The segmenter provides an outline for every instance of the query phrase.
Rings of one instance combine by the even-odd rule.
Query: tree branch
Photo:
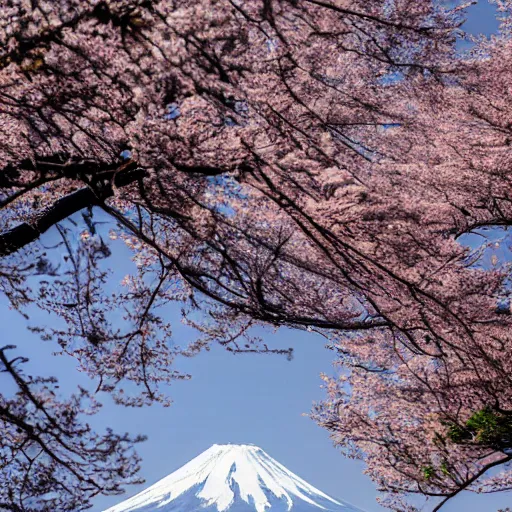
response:
[[[0,234],[0,257],[14,253],[37,239],[52,226],[84,208],[97,204],[114,195],[114,188],[126,186],[144,177],[147,173],[142,169],[137,167],[135,162],[130,162],[121,169],[116,169],[106,172],[102,176],[106,181],[103,185],[99,185],[94,189],[88,186],[80,189],[58,200],[44,211],[39,213],[32,221],[23,223],[5,232]]]
[[[450,500],[461,492],[466,489],[481,476],[485,473],[490,469],[496,466],[503,464],[508,461],[512,460],[512,456],[505,456],[507,457],[498,460],[485,466],[479,471],[460,486],[456,490],[449,494],[434,508],[432,512],[437,512]]]

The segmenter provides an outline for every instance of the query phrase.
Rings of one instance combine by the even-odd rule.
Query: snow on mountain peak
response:
[[[164,512],[204,510],[209,509],[213,512],[224,512],[236,505],[244,505],[243,509],[248,510],[247,506],[256,512],[269,511],[277,501],[279,509],[288,511],[300,504],[301,511],[310,510],[320,512],[324,510],[344,512],[358,512],[352,506],[335,500],[309,484],[286,468],[257,446],[249,444],[214,445],[168,476],[142,492],[105,512]]]

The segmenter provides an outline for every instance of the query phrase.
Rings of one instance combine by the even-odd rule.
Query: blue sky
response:
[[[495,16],[495,6],[484,0],[479,0],[477,4],[472,6],[468,11],[468,18],[463,28],[469,33],[476,35],[481,34],[488,36],[494,33],[498,30],[498,22]]]
[[[97,428],[109,426],[116,430],[147,434],[150,439],[138,447],[143,460],[141,473],[147,484],[130,488],[124,497],[98,497],[92,512],[99,512],[133,495],[176,469],[215,443],[252,443],[261,447],[280,462],[312,484],[334,497],[343,499],[370,512],[384,511],[375,503],[376,491],[371,481],[362,474],[363,464],[343,458],[332,445],[326,432],[302,414],[310,410],[313,401],[323,399],[319,374],[332,372],[332,353],[325,349],[321,338],[309,333],[285,330],[275,333],[264,331],[264,337],[275,347],[294,347],[295,357],[290,363],[283,357],[275,356],[233,355],[218,348],[194,358],[179,360],[179,368],[192,374],[193,380],[174,384],[169,391],[175,403],[167,409],[158,406],[134,410],[107,404],[101,414],[93,419]],[[15,343],[31,358],[30,367],[42,374],[55,375],[69,388],[78,382],[85,383],[84,377],[77,374],[72,360],[65,359],[55,360],[50,353],[56,348],[42,341],[25,329],[25,320],[8,311],[5,301],[0,303],[0,314],[10,322],[3,322],[2,343]],[[442,510],[446,512],[491,512],[512,503],[512,493],[485,496],[463,495]],[[467,28],[473,32],[491,33],[496,28],[491,9],[485,3],[472,8]],[[129,270],[129,262],[125,254],[114,255],[119,271]],[[188,336],[188,332],[176,322],[174,338],[178,342]],[[36,313],[34,323],[46,320]],[[168,311],[171,317],[176,315],[176,311]]]

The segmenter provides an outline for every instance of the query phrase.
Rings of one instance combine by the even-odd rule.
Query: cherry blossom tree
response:
[[[396,213],[405,210],[402,218],[387,214],[394,227],[387,250],[393,247],[411,263],[403,276],[417,285],[419,291],[405,290],[399,296],[405,309],[395,308],[396,326],[366,333],[330,335],[331,347],[339,356],[340,374],[335,378],[324,376],[329,399],[317,405],[312,416],[330,431],[335,444],[349,456],[366,460],[368,473],[387,494],[381,502],[393,510],[416,511],[403,497],[415,493],[430,497],[435,512],[464,489],[484,494],[511,489],[512,430],[510,394],[510,264],[503,249],[509,242],[505,232],[498,236],[496,228],[510,226],[510,87],[510,2],[498,4],[503,17],[500,36],[479,42],[453,80],[433,94],[420,84],[412,85],[411,120],[387,133],[399,150],[389,173],[388,193]],[[472,250],[453,244],[470,234],[483,240]],[[394,237],[407,237],[407,243]]]
[[[177,356],[191,356],[217,342],[232,351],[278,352],[250,335],[257,323],[314,330],[327,338],[343,370],[337,379],[326,378],[329,398],[315,409],[314,417],[332,432],[335,443],[367,462],[369,474],[392,496],[383,503],[398,511],[402,494],[417,493],[448,499],[464,489],[489,490],[508,489],[511,474],[484,480],[487,469],[510,461],[510,315],[500,301],[507,288],[506,265],[494,264],[491,271],[478,267],[490,251],[469,252],[457,239],[487,225],[509,225],[510,52],[508,2],[498,4],[504,15],[501,37],[482,42],[465,60],[457,57],[455,44],[465,5],[446,9],[434,2],[283,0],[158,0],[67,0],[59,2],[2,0],[0,23],[1,287],[13,307],[24,314],[33,304],[54,315],[55,324],[31,327],[46,340],[53,340],[95,381],[97,393],[109,392],[118,403],[135,407],[168,400],[161,386],[188,377],[174,368]],[[86,508],[94,493],[115,492],[135,478],[137,459],[127,463],[130,437],[93,434],[79,419],[90,396],[84,391],[67,403],[53,395],[50,381],[19,377],[15,359],[2,361],[29,405],[31,385],[37,412],[45,404],[52,443],[46,452],[20,450],[3,465],[0,482],[10,481],[4,507],[16,510],[45,510]],[[111,293],[108,287],[113,240],[122,240],[132,252],[136,269]],[[188,347],[170,347],[172,327],[161,312],[174,303],[182,306],[184,320],[200,334]],[[38,420],[7,400],[0,420],[29,434]],[[61,426],[74,444],[77,431],[86,430],[95,449],[58,446]],[[73,450],[88,463],[88,469],[71,465],[59,450]],[[44,465],[42,485],[28,486],[33,465]],[[98,212],[111,223],[108,238],[99,226]],[[62,425],[61,409],[71,411],[73,427]],[[78,483],[58,488],[61,471]],[[43,234],[51,228],[54,239],[49,247]]]
[[[2,467],[2,485],[0,491],[0,509],[17,511],[34,510],[56,510],[71,511],[83,509],[83,496],[92,497],[98,494],[119,494],[125,490],[120,485],[141,482],[137,475],[139,459],[133,451],[133,444],[142,441],[143,437],[131,438],[127,435],[118,435],[109,430],[104,434],[96,434],[84,420],[83,416],[94,414],[100,405],[84,388],[67,400],[57,399],[58,387],[56,379],[26,376],[20,367],[26,361],[21,357],[10,358],[9,353],[14,347],[6,346],[0,349],[1,370],[13,380],[18,389],[11,399],[3,396],[0,400],[0,423],[2,427],[2,442],[0,450],[0,459]]]

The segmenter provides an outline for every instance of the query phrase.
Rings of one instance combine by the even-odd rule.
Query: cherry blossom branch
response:
[[[42,212],[38,212],[30,221],[22,223],[0,235],[0,257],[14,253],[37,239],[50,228],[73,214],[85,208],[98,204],[105,199],[114,195],[115,188],[126,186],[144,177],[145,171],[137,168],[136,164],[131,163],[114,170],[100,174],[104,183],[94,188],[89,186],[80,189],[58,200]]]
[[[457,489],[448,495],[431,511],[436,512],[440,510],[445,504],[467,488],[476,481],[491,468],[501,465],[511,460],[512,460],[512,454],[501,459],[495,461],[484,466],[470,478],[463,483],[464,484],[459,485]]]
[[[136,475],[138,468],[138,458],[132,450],[133,444],[144,440],[140,436],[133,439],[126,435],[119,436],[110,431],[102,435],[95,433],[82,418],[97,411],[97,405],[84,389],[64,402],[56,398],[57,381],[53,378],[34,378],[25,376],[19,366],[28,360],[18,357],[10,359],[6,352],[16,347],[5,346],[0,348],[0,371],[10,375],[19,389],[11,399],[3,395],[0,406],[0,422],[3,434],[0,444],[0,508],[27,512],[61,510],[69,512],[88,508],[91,498],[101,493],[116,494],[123,490],[119,485],[140,482]],[[19,483],[11,476],[13,471],[19,474]]]

